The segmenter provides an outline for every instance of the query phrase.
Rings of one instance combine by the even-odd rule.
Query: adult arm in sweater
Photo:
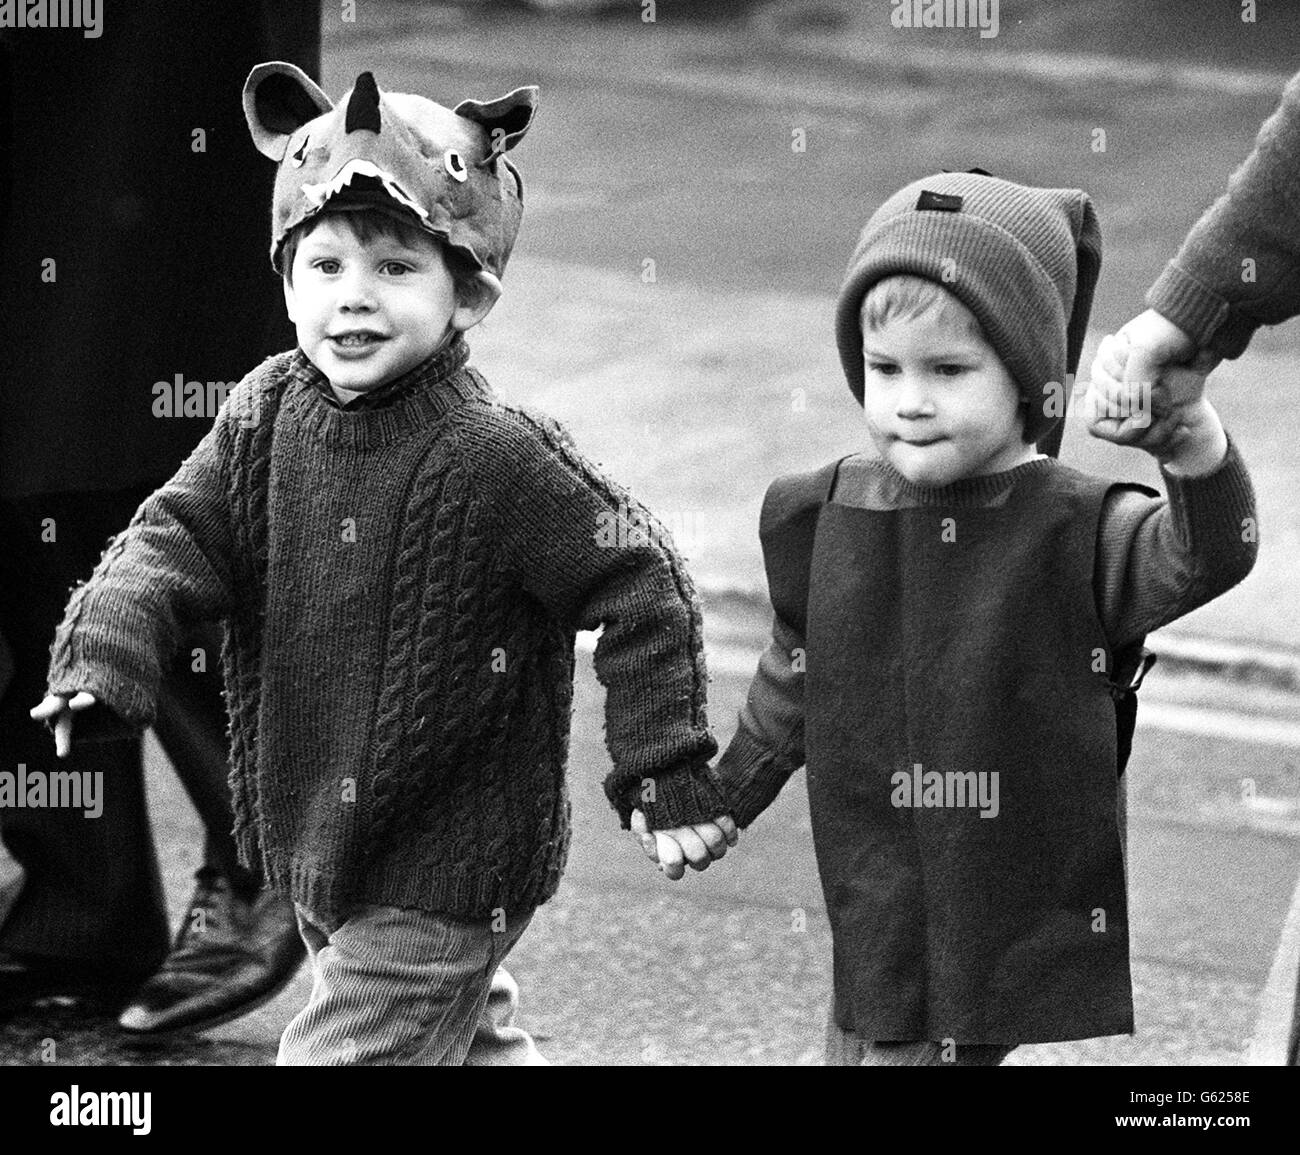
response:
[[[1300,313],[1300,77],[1298,73],[1286,86],[1281,103],[1261,127],[1252,153],[1230,179],[1227,192],[1202,216],[1146,296],[1146,304],[1186,333],[1198,349],[1208,349],[1220,357],[1235,358],[1245,350],[1255,330],[1262,324],[1277,324]],[[1243,279],[1245,259],[1253,261],[1253,279]]]
[[[1238,450],[1229,437],[1227,452],[1217,469],[1200,476],[1183,476],[1161,468],[1169,499],[1152,498],[1131,489],[1112,489],[1103,511],[1099,538],[1097,592],[1102,623],[1113,649],[1121,648],[1218,597],[1243,579],[1253,567],[1258,552],[1257,513],[1251,480]]]
[[[142,503],[126,529],[111,541],[90,579],[75,588],[50,650],[49,693],[68,697],[85,690],[130,724],[145,725],[153,722],[161,677],[187,624],[224,616],[230,601],[232,541],[228,510],[226,461],[230,451],[232,408],[244,394],[235,390],[213,426],[175,475]]]
[[[582,631],[604,627],[594,656],[595,673],[606,691],[606,740],[613,764],[604,789],[627,829],[633,808],[642,810],[651,831],[708,822],[730,812],[707,764],[718,747],[708,727],[701,613],[694,587],[667,534],[640,504],[579,454],[562,425],[546,416],[504,406],[493,409],[489,444],[470,448],[468,460],[491,497],[505,547],[521,585],[563,622]]]

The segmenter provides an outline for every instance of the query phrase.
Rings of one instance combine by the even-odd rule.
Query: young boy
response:
[[[866,225],[837,305],[837,339],[847,382],[864,411],[877,456],[852,455],[814,472],[777,479],[766,495],[760,529],[776,622],[734,737],[717,768],[740,828],[748,827],[805,761],[816,854],[833,935],[834,1000],[827,1041],[830,1063],[996,1065],[1017,1045],[1133,1031],[1118,773],[1128,752],[1116,708],[1130,680],[1115,671],[1147,634],[1219,595],[1245,576],[1255,560],[1254,503],[1247,471],[1203,393],[1203,379],[1185,375],[1151,398],[1152,417],[1166,430],[1159,452],[1169,502],[1142,486],[1109,483],[1063,466],[1035,449],[1063,417],[1065,389],[1079,358],[1100,260],[1100,236],[1090,199],[1078,190],[1028,188],[978,173],[933,175],[892,195]],[[1104,401],[1117,382],[1093,382]],[[1091,424],[1104,437],[1104,406]]]
[[[111,544],[91,580],[75,591],[53,646],[48,698],[32,714],[53,722],[60,754],[67,750],[73,714],[97,703],[136,725],[152,720],[160,672],[184,622],[225,616],[233,782],[240,856],[293,898],[315,975],[311,1000],[283,1034],[280,1064],[445,1064],[538,1059],[529,1037],[507,1025],[515,988],[499,966],[539,905],[556,892],[569,844],[569,809],[564,782],[576,631],[605,625],[594,663],[607,692],[607,739],[614,765],[605,790],[626,824],[636,806],[651,824],[707,846],[692,866],[720,857],[736,833],[707,765],[717,747],[707,727],[700,615],[692,583],[664,533],[609,546],[597,529],[619,506],[650,515],[581,456],[556,421],[498,401],[468,359],[463,335],[492,309],[522,215],[522,180],[505,155],[530,127],[536,89],[448,109],[416,96],[381,92],[366,72],[338,108],[296,67],[276,62],[253,69],[243,99],[256,146],[278,163],[271,249],[300,348],[265,361],[235,388],[200,447]]]

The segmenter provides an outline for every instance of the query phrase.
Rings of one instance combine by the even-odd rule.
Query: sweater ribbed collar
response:
[[[381,387],[395,399],[380,408],[343,410],[327,404],[319,391],[328,386],[326,378],[299,347],[294,352],[288,368],[290,380],[281,405],[287,416],[310,435],[340,447],[366,449],[384,446],[434,424],[463,401],[487,395],[486,383],[467,365],[470,349],[460,333],[403,376]]]
[[[879,473],[882,484],[901,506],[940,506],[973,508],[1000,503],[997,499],[1019,483],[1054,467],[1057,463],[1051,458],[1043,456],[1004,471],[961,479],[944,486],[931,487],[915,484],[882,459],[874,459],[872,465]]]

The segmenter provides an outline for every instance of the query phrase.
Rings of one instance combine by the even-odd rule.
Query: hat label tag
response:
[[[916,205],[916,211],[926,211],[961,212],[963,205],[963,197],[955,194],[943,194],[923,189]]]

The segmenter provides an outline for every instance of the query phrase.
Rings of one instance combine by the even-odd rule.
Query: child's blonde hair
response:
[[[910,274],[899,274],[886,277],[874,284],[864,297],[860,311],[862,332],[878,331],[892,321],[914,319],[934,309],[948,309],[958,298],[933,280]],[[956,313],[972,335],[987,342],[987,338],[969,310],[964,309]]]

